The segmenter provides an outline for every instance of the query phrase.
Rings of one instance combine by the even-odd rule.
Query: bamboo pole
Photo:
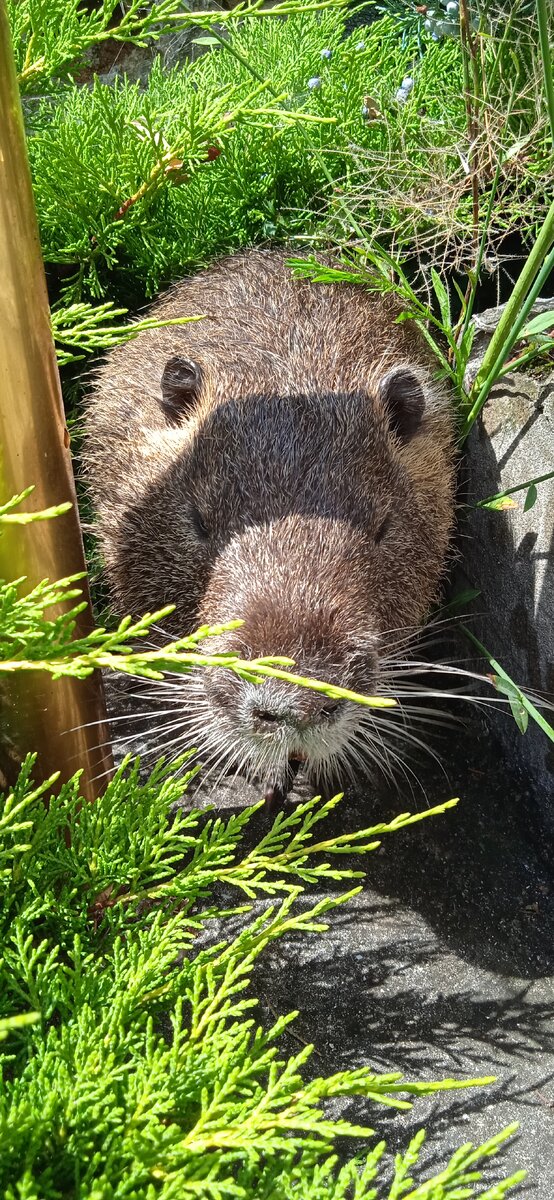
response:
[[[24,526],[5,526],[0,541],[0,576],[7,580],[26,576],[28,589],[46,577],[53,581],[86,569],[58,372],[50,326],[48,299],[26,152],[23,124],[5,0],[0,0],[0,499],[2,503],[32,484],[36,487],[24,507],[37,510],[69,500],[73,508],[55,519]],[[20,679],[15,675],[3,683],[0,698],[0,771],[10,783],[27,751],[38,751],[38,771],[43,778],[58,770],[63,780],[83,768],[83,794],[93,800],[113,764],[108,739],[102,683],[99,671],[82,682],[69,678],[54,680],[39,672]],[[89,603],[80,620],[76,636],[84,636],[93,625],[86,579],[82,588]]]

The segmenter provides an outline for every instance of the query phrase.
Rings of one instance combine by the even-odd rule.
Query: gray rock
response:
[[[481,595],[474,605],[471,629],[523,691],[540,694],[554,705],[554,479],[538,485],[536,504],[525,513],[524,508],[526,490],[512,496],[517,506],[501,511],[474,508],[476,502],[554,470],[554,373],[532,375],[519,372],[505,377],[492,391],[481,418],[473,430],[467,444],[467,508],[462,519],[463,566],[468,582],[478,588]],[[513,721],[500,712],[494,719],[505,751],[514,769],[519,763],[528,777],[550,823],[554,826],[554,745],[532,720],[524,736]],[[552,722],[554,709],[544,709],[544,716]],[[490,330],[483,320],[481,329],[490,337]],[[499,311],[493,310],[493,328]],[[478,345],[477,352],[481,357],[484,347]]]
[[[206,52],[206,48],[196,44],[195,40],[198,36],[205,35],[206,30],[197,26],[184,26],[181,30],[159,36],[140,45],[108,39],[95,45],[83,55],[83,65],[77,73],[77,82],[89,83],[96,75],[103,84],[112,85],[116,79],[124,76],[131,82],[145,84],[155,59],[160,56],[166,69],[171,69]],[[210,0],[195,0],[195,12],[206,11],[215,7]]]
[[[487,347],[505,309],[505,304],[497,307],[492,307],[474,315],[473,320],[475,330],[470,359],[468,363],[464,379],[464,385],[467,391],[473,382],[482,362]],[[539,297],[534,303],[529,315],[529,321],[542,313],[554,309],[554,298],[550,297],[543,298]]]
[[[462,1142],[485,1140],[510,1123],[520,1121],[520,1136],[491,1170],[497,1176],[523,1166],[529,1173],[521,1194],[535,1200],[552,1200],[554,1173],[554,1036],[552,1013],[554,974],[554,905],[552,857],[530,795],[509,777],[499,744],[476,715],[462,737],[452,738],[446,749],[448,780],[434,766],[424,777],[429,803],[460,795],[458,809],[382,839],[382,847],[363,862],[355,858],[335,864],[368,871],[362,892],[329,916],[329,931],[317,937],[290,937],[259,958],[252,983],[268,1025],[282,1012],[300,1010],[283,1047],[292,1055],[308,1042],[316,1046],[309,1070],[318,1075],[369,1064],[378,1072],[399,1071],[408,1079],[431,1080],[496,1076],[496,1082],[486,1087],[437,1095],[417,1101],[409,1112],[396,1113],[357,1098],[333,1103],[333,1112],[373,1127],[392,1153],[406,1147],[414,1133],[425,1124],[429,1135],[423,1157],[424,1175],[439,1168]],[[406,809],[425,808],[423,798],[379,792],[371,784],[346,798],[320,831],[322,837],[363,828]],[[249,846],[265,833],[270,819],[263,811],[254,818],[248,832]],[[301,899],[303,908],[323,897],[328,889],[318,886]],[[338,1145],[339,1154],[364,1147]],[[215,927],[211,936],[218,941],[222,931]]]

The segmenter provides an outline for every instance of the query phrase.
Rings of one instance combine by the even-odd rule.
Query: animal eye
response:
[[[194,506],[191,512],[192,522],[196,533],[199,539],[205,541],[209,538],[209,529],[205,520],[199,511]]]
[[[375,544],[379,544],[384,538],[391,526],[391,519],[390,514],[388,514],[381,523],[376,532],[374,538]]]

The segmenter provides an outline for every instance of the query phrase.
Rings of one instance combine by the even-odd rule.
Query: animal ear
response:
[[[425,408],[425,397],[421,383],[410,367],[401,366],[390,370],[380,380],[378,388],[378,396],[385,409],[391,430],[404,443],[410,441],[420,429]]]
[[[180,356],[174,356],[167,361],[161,378],[161,408],[169,424],[178,426],[197,400],[201,382],[201,371],[197,364]]]

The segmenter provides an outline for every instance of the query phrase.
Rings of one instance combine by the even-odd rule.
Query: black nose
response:
[[[272,733],[281,725],[291,725],[301,728],[317,724],[322,721],[331,720],[337,712],[340,706],[340,701],[331,701],[326,698],[315,693],[310,693],[306,688],[307,698],[303,698],[295,704],[284,704],[276,698],[275,707],[262,707],[254,706],[251,710],[251,720],[253,728],[258,732]]]
[[[253,726],[258,732],[267,731],[275,728],[282,720],[286,719],[286,713],[268,710],[254,707],[251,712],[251,717]]]

